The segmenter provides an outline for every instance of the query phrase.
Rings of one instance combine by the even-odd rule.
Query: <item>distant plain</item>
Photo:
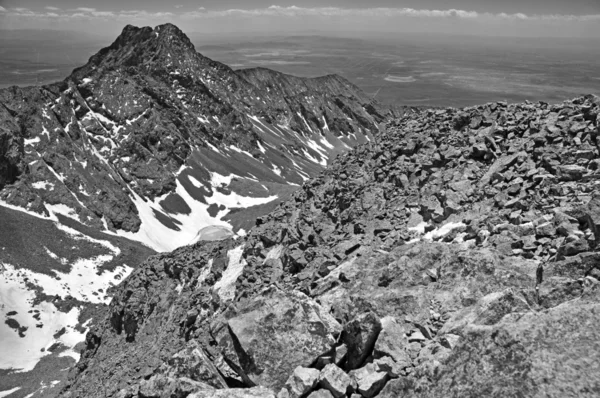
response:
[[[347,78],[383,103],[418,106],[467,106],[493,101],[521,102],[525,100],[557,102],[583,94],[600,94],[600,42],[572,39],[521,39],[507,38],[419,36],[367,36],[363,38],[328,37],[319,35],[278,37],[258,36],[249,38],[231,37],[212,37],[191,33],[190,37],[199,52],[210,58],[227,64],[235,69],[257,67],[264,67],[295,75],[311,77],[335,73]],[[25,86],[62,80],[76,67],[84,64],[90,56],[111,42],[110,38],[83,37],[66,33],[49,33],[43,36],[30,32],[29,36],[17,33],[0,37],[0,88],[15,85]]]

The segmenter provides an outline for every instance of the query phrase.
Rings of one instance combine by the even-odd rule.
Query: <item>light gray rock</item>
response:
[[[277,398],[274,392],[266,388],[258,386],[260,387],[246,388],[238,388],[214,390],[204,390],[195,392],[187,396],[187,398]]]
[[[380,372],[375,364],[369,363],[364,367],[350,372],[350,376],[356,381],[357,386],[357,390],[364,398],[371,398],[377,395],[382,390],[389,378],[388,377],[387,372]]]
[[[410,358],[405,349],[408,344],[408,340],[405,335],[406,331],[404,327],[398,323],[396,319],[392,317],[385,317],[381,319],[382,326],[382,330],[378,337],[374,347],[373,354],[374,358],[390,357],[397,363],[405,367],[410,365]]]
[[[331,393],[331,392],[325,389],[321,389],[311,393],[307,398],[334,398],[334,397]]]
[[[289,393],[289,398],[299,398],[313,389],[317,383],[320,374],[319,370],[310,368],[297,367],[285,383],[285,388]]]
[[[344,396],[348,393],[354,391],[354,383],[352,378],[341,369],[333,364],[329,364],[321,372],[319,376],[318,383],[319,387],[329,390],[335,398],[339,398]]]

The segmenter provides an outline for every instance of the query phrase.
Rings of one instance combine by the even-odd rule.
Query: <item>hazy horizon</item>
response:
[[[260,0],[228,0],[224,1],[210,0],[199,1],[179,0],[173,5],[153,0],[108,0],[102,1],[48,0],[0,0],[0,30],[26,29],[68,30],[115,37],[125,25],[154,26],[168,22],[174,23],[185,31],[209,34],[275,34],[320,32],[333,34],[352,31],[356,34],[420,34],[477,35],[496,37],[549,37],[600,38],[600,2],[593,0],[573,0],[567,3],[561,0],[506,0],[501,2],[488,0],[373,0],[367,4],[354,0],[331,0],[327,2],[308,0],[297,1],[283,0],[276,3]]]
[[[184,31],[190,38],[200,53],[235,69],[263,67],[298,76],[311,77],[329,74],[339,74],[382,102],[393,105],[466,106],[495,101],[521,102],[525,100],[557,102],[583,94],[600,94],[600,43],[587,39],[561,38],[523,38],[428,34],[382,35],[378,33],[363,35],[328,34],[323,32],[243,35],[231,33],[227,35],[208,35],[204,33]],[[101,37],[65,31],[16,30],[0,38],[0,88],[13,85],[26,86],[52,83],[68,77],[72,70],[85,64],[91,56],[114,41],[118,36]]]

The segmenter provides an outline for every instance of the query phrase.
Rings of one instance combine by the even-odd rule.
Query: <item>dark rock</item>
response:
[[[348,369],[357,369],[363,364],[367,357],[371,355],[373,348],[382,329],[382,325],[380,320],[375,313],[370,312],[361,315],[349,322],[344,328],[342,339],[348,348],[348,358],[345,367]]]

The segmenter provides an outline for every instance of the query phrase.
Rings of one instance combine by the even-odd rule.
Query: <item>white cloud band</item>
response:
[[[108,26],[115,30],[127,23],[153,25],[169,21],[179,24],[185,30],[200,30],[208,32],[234,32],[263,30],[272,31],[300,31],[304,29],[312,29],[324,31],[340,31],[344,29],[360,30],[403,31],[486,34],[515,35],[530,35],[595,36],[600,35],[600,15],[573,15],[551,14],[530,15],[519,13],[481,13],[474,11],[452,9],[446,10],[436,10],[405,8],[359,8],[275,6],[264,8],[250,9],[208,10],[201,7],[191,12],[151,12],[142,10],[124,11],[103,11],[95,8],[81,7],[65,10],[49,6],[42,12],[22,8],[0,9],[0,28],[7,24],[25,28],[28,24],[58,26],[57,22],[93,28],[94,22],[103,23],[104,32]]]

